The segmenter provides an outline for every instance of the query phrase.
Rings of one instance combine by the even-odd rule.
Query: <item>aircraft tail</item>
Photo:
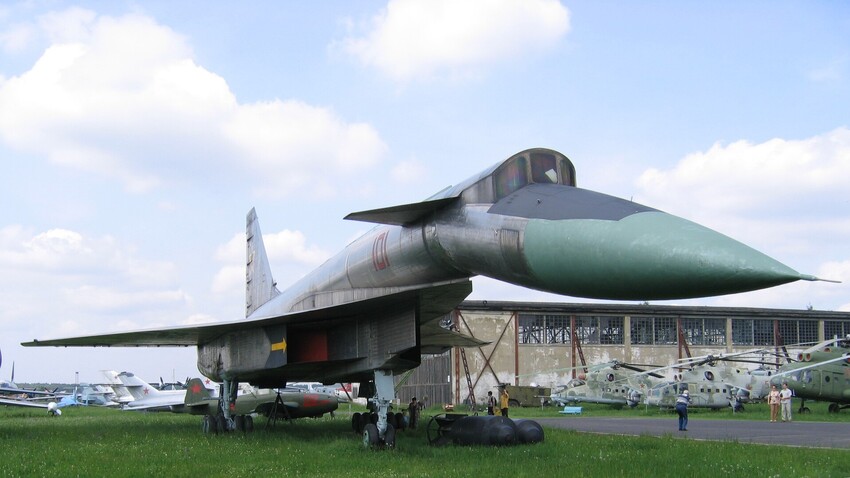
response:
[[[187,405],[189,405],[211,399],[213,398],[208,389],[204,385],[201,379],[197,378],[192,378],[187,383],[187,389],[184,402]]]
[[[254,207],[247,214],[246,236],[247,240],[246,269],[246,317],[271,299],[280,294],[273,279],[270,266],[264,245],[258,219]]]
[[[127,372],[121,372],[118,376],[119,379],[135,400],[141,400],[147,397],[151,397],[162,394],[161,392],[148,383],[137,377],[133,373]]]

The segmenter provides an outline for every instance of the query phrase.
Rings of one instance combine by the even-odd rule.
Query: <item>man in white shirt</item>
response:
[[[780,398],[781,416],[782,422],[792,422],[791,409],[791,405],[792,391],[788,388],[787,383],[783,382],[782,386],[782,390],[780,392]]]

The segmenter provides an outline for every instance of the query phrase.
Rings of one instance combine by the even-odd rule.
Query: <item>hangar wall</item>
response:
[[[683,357],[725,353],[761,348],[782,349],[783,344],[820,341],[833,336],[850,334],[850,313],[803,310],[691,307],[635,305],[535,303],[465,301],[452,315],[458,331],[491,342],[485,346],[465,349],[467,366],[476,402],[483,403],[488,391],[495,391],[498,383],[555,387],[580,374],[581,358],[589,365],[617,360],[632,363],[668,365]],[[449,352],[452,403],[459,404],[468,401],[469,391],[461,350],[456,347]],[[793,357],[800,348],[785,348]]]

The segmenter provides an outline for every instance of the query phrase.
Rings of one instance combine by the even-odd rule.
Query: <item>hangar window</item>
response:
[[[598,318],[594,317],[580,316],[575,319],[577,339],[583,344],[600,344],[599,325]]]
[[[570,320],[568,316],[545,315],[546,344],[565,344],[570,343]]]
[[[655,342],[656,345],[673,345],[678,344],[676,326],[676,319],[672,317],[657,317],[655,320],[655,328],[654,332]]]
[[[650,345],[654,343],[653,336],[653,327],[654,319],[649,317],[632,317],[630,322],[631,336],[631,343],[639,345]]]
[[[733,345],[752,345],[761,346],[766,345],[770,346],[774,345],[774,321],[771,319],[734,319],[732,325]]]
[[[600,331],[600,344],[616,344],[620,345],[624,343],[624,335],[623,333],[624,321],[623,317],[599,317]]]
[[[824,335],[826,339],[829,339],[837,337],[846,337],[850,332],[850,321],[830,320],[824,320]]]
[[[566,344],[570,343],[570,316],[556,315],[519,314],[519,343],[524,344]]]
[[[680,320],[682,332],[688,344],[695,345],[704,345],[703,334],[703,319],[688,318],[684,318]]]
[[[682,331],[688,343],[692,345],[726,345],[726,323],[725,319],[706,318],[683,318],[681,321]]]
[[[520,315],[518,319],[518,339],[520,344],[539,344],[543,343],[545,324],[545,317],[534,315]]]
[[[733,345],[753,345],[753,319],[733,319],[732,324],[732,331]]]
[[[792,344],[808,342],[818,342],[817,325],[817,321],[811,320],[778,320],[779,329],[783,344]]]
[[[726,319],[720,318],[706,318],[704,321],[704,345],[726,345]]]
[[[759,346],[762,345],[774,345],[774,327],[773,320],[767,319],[753,319],[753,345]]]

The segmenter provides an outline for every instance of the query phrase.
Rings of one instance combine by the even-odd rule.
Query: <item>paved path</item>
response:
[[[691,418],[686,432],[678,432],[678,417],[664,418],[623,418],[609,417],[601,418],[579,417],[558,418],[534,418],[543,426],[574,430],[584,432],[641,436],[639,435],[660,436],[669,435],[673,437],[706,440],[735,441],[747,443],[826,448],[850,449],[850,423],[822,422],[798,422],[782,423],[730,420],[703,420]]]

